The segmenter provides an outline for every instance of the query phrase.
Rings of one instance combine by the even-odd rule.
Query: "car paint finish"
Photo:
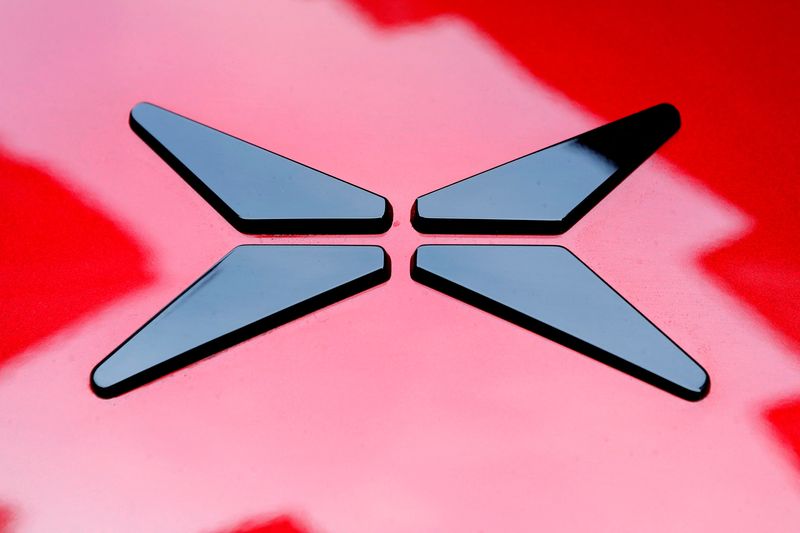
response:
[[[8,531],[294,531],[315,532],[500,531],[795,531],[800,523],[800,325],[797,308],[800,251],[792,243],[797,231],[797,43],[798,7],[789,3],[566,3],[417,1],[129,2],[58,3],[32,0],[5,3],[0,21],[0,146],[3,264],[0,271],[0,524]],[[562,245],[570,249],[713,375],[714,387],[702,402],[688,403],[535,334],[413,281],[407,269],[415,249],[424,244]],[[111,401],[93,395],[88,378],[93,366],[233,247],[244,244],[381,245],[396,265],[390,281],[279,327]],[[421,235],[410,224],[411,207],[420,195],[655,104],[668,101],[681,111],[681,131],[562,236]],[[380,235],[246,236],[236,231],[129,130],[130,107],[147,100],[385,196],[395,208],[391,229]]]

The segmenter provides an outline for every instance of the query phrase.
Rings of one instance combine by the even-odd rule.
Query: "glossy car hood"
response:
[[[653,6],[624,2],[586,7],[517,3],[332,1],[315,3],[281,0],[257,6],[236,2],[11,3],[0,18],[0,172],[4,266],[0,267],[0,531],[279,531],[326,532],[594,530],[701,531],[726,529],[792,531],[800,520],[800,369],[798,365],[800,256],[792,242],[797,229],[796,31],[797,7]],[[115,399],[102,401],[89,388],[89,373],[96,364],[237,244],[255,244],[380,244],[392,259],[393,273],[386,283],[305,316]],[[411,280],[411,255],[422,244],[547,244],[566,246],[697,360],[713,378],[711,393],[691,404],[538,335]],[[681,111],[682,129],[563,236],[421,235],[410,224],[411,207],[420,195],[662,101]],[[356,236],[248,236],[238,233],[128,128],[128,113],[139,101],[151,101],[382,195],[395,207],[393,225],[385,234]]]

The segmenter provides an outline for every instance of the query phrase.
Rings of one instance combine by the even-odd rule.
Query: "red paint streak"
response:
[[[0,314],[3,318],[0,334],[0,366],[37,341],[125,293],[140,287],[149,281],[143,253],[132,239],[101,213],[81,200],[41,167],[21,160],[0,149],[0,210],[3,214],[3,229],[0,233],[0,254],[3,258],[0,268]]]
[[[0,533],[6,533],[11,531],[11,527],[13,515],[9,509],[0,506]]]
[[[663,150],[671,160],[755,219],[754,232],[703,258],[701,263],[786,335],[800,342],[800,312],[794,302],[800,301],[800,247],[793,244],[800,229],[800,218],[796,215],[800,193],[800,161],[798,120],[800,103],[796,96],[800,73],[795,64],[800,47],[797,31],[800,21],[800,4],[786,1],[754,5],[733,2],[690,2],[652,3],[628,0],[605,2],[536,2],[513,1],[415,0],[387,2],[356,0],[379,24],[390,25],[420,21],[443,13],[463,16],[498,43],[532,73],[604,118],[614,119],[661,101],[673,102],[682,113],[683,129]]]
[[[798,466],[800,466],[800,398],[794,398],[777,405],[766,412],[765,416],[772,426],[781,441],[794,453]]]
[[[240,525],[234,528],[220,533],[309,533],[308,530],[300,526],[295,519],[287,516],[282,516],[263,522],[258,523],[252,522],[248,522]]]

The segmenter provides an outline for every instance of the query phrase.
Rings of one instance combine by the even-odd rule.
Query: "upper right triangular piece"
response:
[[[660,104],[483,172],[422,196],[415,202],[412,217],[413,226],[422,233],[516,234],[559,234],[565,232],[650,156],[680,128],[680,117],[676,108],[668,104]]]

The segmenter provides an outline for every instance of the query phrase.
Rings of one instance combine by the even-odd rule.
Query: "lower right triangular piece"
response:
[[[482,245],[426,245],[417,249],[412,265],[412,277],[419,282],[551,339],[683,398],[695,401],[701,399],[709,392],[710,380],[704,369],[612,288],[568,250],[559,246]]]

